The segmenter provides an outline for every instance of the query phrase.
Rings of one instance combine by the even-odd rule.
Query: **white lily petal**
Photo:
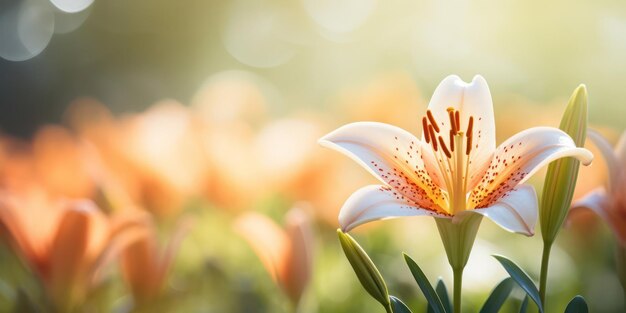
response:
[[[592,141],[600,151],[606,163],[609,180],[608,182],[609,190],[611,190],[617,186],[619,175],[621,168],[619,161],[611,145],[602,135],[595,131],[589,128],[587,136]]]
[[[538,216],[538,206],[536,193],[533,187],[529,185],[520,185],[509,191],[494,203],[486,208],[464,211],[454,217],[461,218],[466,214],[471,214],[473,213],[480,214],[490,219],[504,229],[513,232],[530,236],[534,235],[534,231]]]
[[[460,130],[466,133],[470,116],[474,119],[473,132],[472,150],[470,158],[468,189],[472,189],[481,179],[489,164],[496,146],[495,124],[492,99],[489,88],[484,78],[479,75],[475,76],[470,84],[465,82],[454,74],[445,78],[436,89],[428,106],[439,126],[443,138],[447,140],[451,126],[447,109],[451,107],[459,111]],[[426,163],[436,164],[433,153],[425,153]],[[440,186],[444,191],[446,186]]]
[[[421,208],[403,198],[394,190],[382,185],[369,185],[358,190],[349,197],[341,209],[339,216],[339,221],[342,231],[347,232],[362,224],[373,221],[408,216],[429,216],[449,218],[448,216],[434,212],[434,211]]]
[[[556,128],[548,127],[535,127],[523,131],[511,137],[498,147],[488,170],[480,182],[471,193],[469,206],[483,208],[489,206],[517,185],[523,183],[545,165],[557,159],[565,157],[575,157],[585,165],[590,164],[593,158],[593,154],[589,150],[577,147],[571,138],[564,132]]]
[[[605,188],[600,187],[593,190],[580,199],[575,201],[572,205],[571,210],[587,209],[593,211],[605,221],[609,224],[611,223],[608,212],[609,201]]]
[[[443,211],[446,204],[444,197],[439,189],[435,185],[425,169],[421,156],[421,147],[423,143],[405,130],[388,124],[372,122],[358,122],[343,126],[320,139],[319,143],[323,146],[336,150],[348,156],[361,165],[382,182],[392,187],[406,197],[420,206]]]
[[[626,131],[624,131],[621,135],[619,140],[616,146],[615,152],[621,163],[621,166],[626,167]]]

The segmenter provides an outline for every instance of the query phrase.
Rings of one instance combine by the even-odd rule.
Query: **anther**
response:
[[[468,124],[467,132],[466,134],[467,138],[466,155],[469,155],[470,152],[472,147],[473,129],[473,123],[474,121],[473,116],[470,116]]]
[[[449,108],[448,111],[449,118],[451,126],[451,130],[455,135],[459,129],[458,128],[455,122],[454,114],[454,110],[451,108]]]
[[[423,132],[425,139],[427,144],[428,143],[430,142],[430,134],[428,128],[427,118],[425,117],[424,116],[422,120]]]
[[[466,155],[469,155],[472,147],[472,140],[473,136],[469,135],[467,138]]]
[[[454,138],[455,132],[452,130],[450,130],[449,136],[449,140],[451,151],[454,152]]]
[[[427,110],[427,116],[430,122],[430,123],[433,127],[435,131],[435,132],[439,133],[440,130],[435,119],[430,110]],[[434,137],[433,140],[434,141],[435,141]]]
[[[433,126],[434,125],[429,125],[428,128],[432,141],[431,141],[434,151],[436,151],[438,150],[438,146],[434,131]]]
[[[457,111],[455,112],[455,116],[456,126],[457,130],[460,130],[460,115],[459,111]]]
[[[466,135],[468,138],[472,136],[473,126],[473,116],[470,116],[467,130]]]
[[[442,150],[448,158],[451,158],[452,156],[450,152],[445,144],[445,143],[442,137],[440,135],[438,138],[441,145]]]

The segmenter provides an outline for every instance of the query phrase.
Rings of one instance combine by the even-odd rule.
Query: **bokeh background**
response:
[[[557,126],[569,95],[580,82],[586,84],[590,93],[589,124],[614,141],[624,128],[626,90],[622,78],[626,73],[626,5],[619,1],[510,1],[244,0],[231,1],[9,0],[0,2],[0,103],[2,211],[13,206],[24,218],[2,217],[3,224],[24,223],[24,234],[51,222],[30,207],[51,211],[61,199],[91,199],[106,219],[143,212],[141,227],[164,253],[146,254],[167,266],[162,281],[145,281],[150,274],[125,264],[125,255],[144,252],[134,244],[123,245],[97,272],[89,274],[88,293],[76,297],[71,309],[83,312],[158,312],[289,312],[296,301],[301,312],[373,312],[379,309],[361,288],[336,240],[336,216],[344,200],[359,187],[375,181],[355,164],[316,145],[318,137],[347,122],[370,120],[395,124],[419,135],[419,120],[438,81],[453,73],[468,81],[477,73],[489,81],[494,101],[499,142],[525,128],[538,125]],[[570,220],[553,253],[548,311],[559,311],[575,293],[586,296],[593,312],[622,312],[623,294],[612,263],[614,240],[609,230],[594,215],[582,214]],[[451,274],[433,221],[425,217],[374,223],[355,231],[355,235],[380,268],[392,291],[420,312],[426,305],[402,261],[401,251],[409,252],[433,281],[440,275],[451,285]],[[496,283],[506,275],[489,255],[496,253],[509,256],[537,278],[542,240],[509,234],[485,220],[465,274],[464,300],[468,310],[476,310]],[[46,271],[35,270],[5,224],[0,252],[0,312],[36,304],[45,309],[54,288]],[[582,171],[577,196],[601,183],[605,169],[600,161]],[[33,235],[42,247],[55,247],[47,235]],[[540,189],[542,176],[531,180]]]

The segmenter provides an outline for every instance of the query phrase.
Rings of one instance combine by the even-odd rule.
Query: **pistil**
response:
[[[463,132],[458,132],[455,136],[456,153],[455,154],[456,176],[454,181],[456,194],[453,197],[452,210],[453,214],[466,210],[466,188],[465,179],[467,175],[464,165],[467,163],[466,157],[463,153],[463,136],[464,136]]]

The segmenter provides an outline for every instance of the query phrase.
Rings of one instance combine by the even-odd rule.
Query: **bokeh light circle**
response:
[[[222,41],[227,51],[236,59],[240,62],[250,66],[261,68],[270,68],[286,63],[294,54],[294,50],[292,44],[284,39],[288,36],[285,33],[287,27],[283,13],[278,7],[255,5],[238,1],[233,4],[229,11],[230,13],[222,31]]]
[[[329,31],[337,33],[346,33],[354,31],[365,23],[376,7],[376,0],[302,0],[304,7],[313,20],[320,26]]]
[[[28,0],[14,5],[0,14],[0,53],[0,57],[10,61],[22,61],[30,59],[41,53],[46,47],[50,41],[54,32],[54,26],[55,20],[53,10],[49,4],[33,0]]]
[[[93,2],[95,0],[50,0],[50,2],[60,10],[69,13],[74,13],[82,11],[89,7]]]

